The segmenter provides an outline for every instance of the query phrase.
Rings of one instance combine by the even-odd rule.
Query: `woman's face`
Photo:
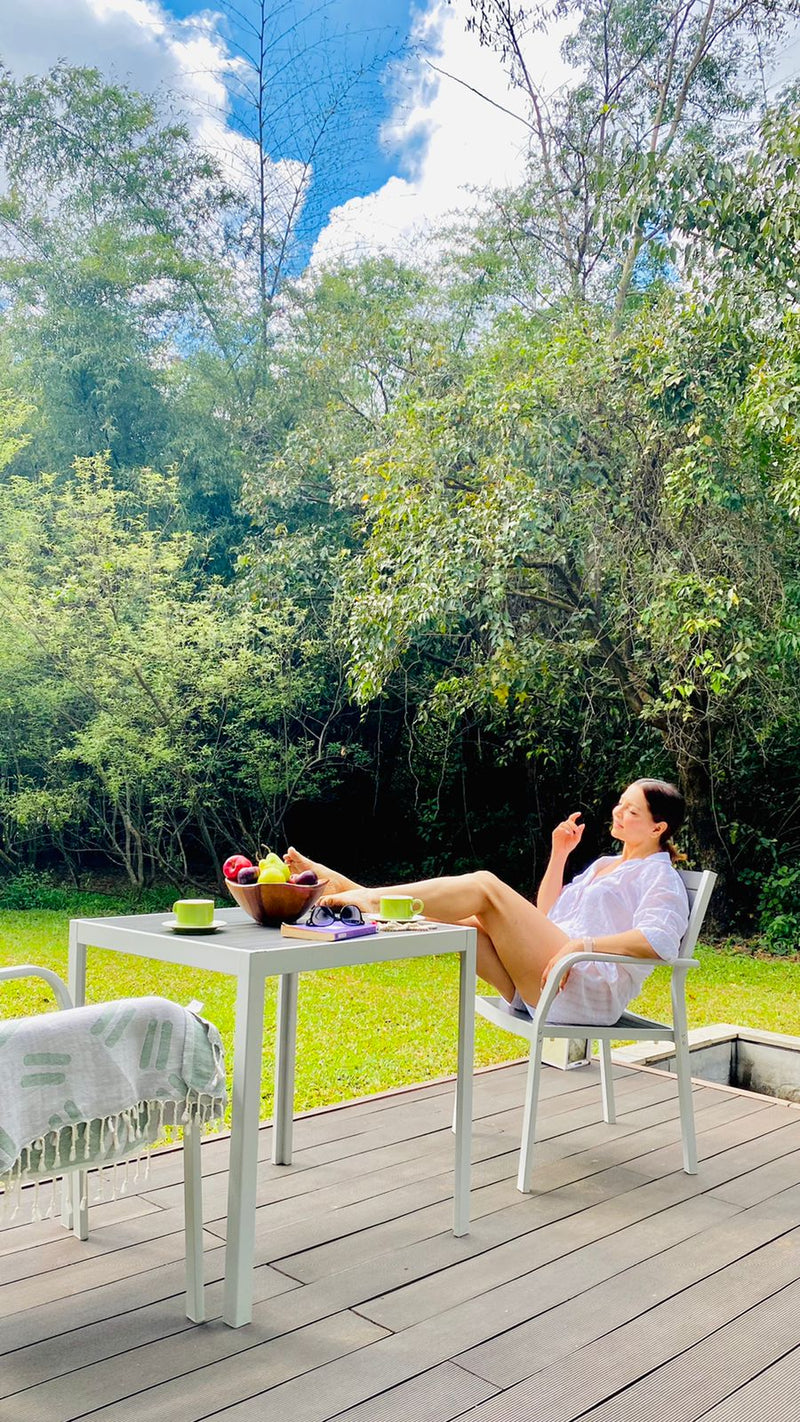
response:
[[[624,790],[612,812],[611,834],[632,849],[658,849],[660,845],[660,837],[667,827],[665,821],[655,822],[651,814],[642,788],[634,784]]]

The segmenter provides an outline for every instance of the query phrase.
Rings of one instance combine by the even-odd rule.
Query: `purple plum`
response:
[[[259,875],[259,869],[255,866],[247,866],[240,869],[237,875],[237,882],[242,885],[251,885],[257,882]]]
[[[316,874],[313,870],[307,870],[291,876],[291,882],[300,885],[310,886],[318,883],[318,878]]]

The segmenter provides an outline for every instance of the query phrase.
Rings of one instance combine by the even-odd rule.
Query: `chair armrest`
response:
[[[74,1005],[67,986],[59,976],[46,968],[29,965],[21,965],[13,967],[0,968],[0,981],[15,979],[40,978],[47,982],[53,990],[60,1010],[71,1009]]]
[[[644,964],[657,968],[664,967],[674,970],[701,966],[699,960],[691,958],[677,958],[673,960],[668,960],[657,957],[653,959],[646,959],[632,955],[614,954],[594,953],[571,955],[562,962],[572,961],[577,958],[610,963],[626,962],[640,966]]]

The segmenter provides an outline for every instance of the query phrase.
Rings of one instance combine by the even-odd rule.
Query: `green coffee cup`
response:
[[[210,899],[180,899],[173,904],[173,912],[179,927],[196,928],[211,927],[214,917],[214,901]]]
[[[407,896],[391,896],[381,898],[379,904],[380,917],[387,920],[406,921],[411,919],[422,912],[424,905],[420,899]]]

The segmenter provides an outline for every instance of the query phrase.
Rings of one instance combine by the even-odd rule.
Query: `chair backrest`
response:
[[[687,928],[681,941],[679,957],[690,957],[696,944],[716,881],[717,875],[711,870],[699,871],[677,870],[686,888],[689,902],[690,914]]]

